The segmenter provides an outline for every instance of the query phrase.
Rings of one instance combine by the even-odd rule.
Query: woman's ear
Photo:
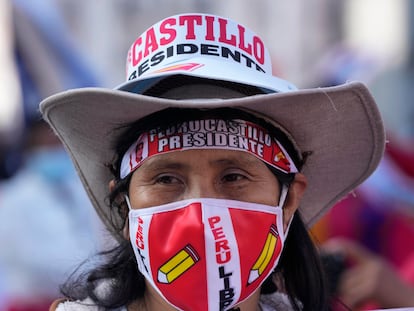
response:
[[[123,238],[129,241],[130,240],[129,231],[129,222],[127,218],[126,218],[122,232]],[[125,198],[119,196],[114,200],[116,200],[116,204],[118,204],[121,206],[122,206],[126,205]],[[116,183],[114,179],[113,179],[108,183],[109,191],[111,192],[115,189]],[[127,211],[126,214],[127,215],[128,215]]]
[[[291,219],[298,208],[299,208],[301,200],[305,191],[307,184],[306,176],[301,173],[296,173],[293,182],[290,184],[288,194],[285,203],[283,207],[283,229],[285,233],[289,224]]]
[[[129,227],[129,223],[128,219],[126,219],[122,232],[122,234],[125,240],[131,241],[130,240]]]
[[[110,194],[115,188],[116,184],[115,179],[111,179],[108,185],[109,190]]]

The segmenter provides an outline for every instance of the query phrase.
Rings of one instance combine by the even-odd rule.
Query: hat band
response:
[[[239,119],[230,120],[212,119],[201,119],[188,121],[173,125],[163,129],[158,128],[142,133],[126,152],[122,159],[120,173],[120,178],[123,179],[142,165],[145,160],[153,156],[170,152],[199,149],[215,149],[232,150],[246,152],[255,156],[267,164],[273,167],[279,171],[286,174],[291,173],[297,173],[298,171],[292,159],[277,139],[271,136],[266,129],[252,122]]]

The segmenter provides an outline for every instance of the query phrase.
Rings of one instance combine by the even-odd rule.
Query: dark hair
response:
[[[144,295],[145,291],[144,277],[138,270],[135,256],[130,242],[125,240],[121,242],[114,248],[97,255],[105,261],[85,273],[75,273],[61,288],[64,295],[72,299],[80,300],[88,297],[92,298],[97,305],[107,308],[116,308],[131,303]],[[295,310],[328,310],[328,297],[325,288],[324,275],[319,260],[318,253],[298,212],[295,213],[278,267],[274,274],[280,275],[284,281],[284,287]],[[117,201],[121,193],[127,193],[130,177],[120,181],[119,176],[120,162],[123,155],[141,133],[153,129],[157,124],[162,130],[174,124],[198,118],[212,118],[216,117],[223,120],[240,119],[254,122],[266,128],[270,134],[278,139],[293,159],[298,169],[302,167],[302,157],[284,132],[263,120],[245,111],[232,108],[222,108],[205,110],[169,108],[151,115],[125,127],[114,148],[117,155],[110,167],[116,181],[115,189],[109,196],[109,203],[112,213],[118,213],[126,221],[127,210],[124,204]],[[279,290],[271,275],[263,284],[261,290],[263,295],[269,294]],[[110,290],[105,292],[105,298],[97,292],[97,287],[104,281],[108,282]],[[274,172],[281,183],[288,183],[292,180],[293,176]],[[120,232],[125,224],[114,224],[115,229]]]

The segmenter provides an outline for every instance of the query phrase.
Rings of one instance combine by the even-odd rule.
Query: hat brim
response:
[[[380,114],[373,98],[365,86],[357,81],[334,87],[301,90],[284,93],[276,93],[221,100],[213,100],[182,101],[158,98],[116,90],[97,88],[86,88],[67,91],[47,98],[39,106],[44,117],[62,141],[71,156],[81,180],[98,214],[108,228],[112,228],[110,210],[106,203],[109,182],[113,177],[106,165],[112,161],[114,156],[113,146],[115,141],[120,134],[119,127],[142,118],[150,114],[170,107],[193,108],[240,107],[258,112],[276,121],[289,131],[301,151],[310,152],[302,171],[307,176],[308,186],[299,209],[307,227],[312,226],[326,211],[360,184],[375,170],[383,154],[385,141],[385,134]]]

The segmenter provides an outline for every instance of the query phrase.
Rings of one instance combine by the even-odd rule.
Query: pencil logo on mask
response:
[[[182,275],[192,267],[198,262],[200,258],[194,249],[191,245],[187,245],[182,249],[164,264],[160,268],[158,271],[158,282],[168,284],[172,283],[175,280]]]
[[[267,268],[275,252],[278,240],[278,234],[276,226],[272,225],[267,236],[264,246],[257,260],[251,269],[249,275],[248,284],[252,283],[260,277],[264,272]]]

